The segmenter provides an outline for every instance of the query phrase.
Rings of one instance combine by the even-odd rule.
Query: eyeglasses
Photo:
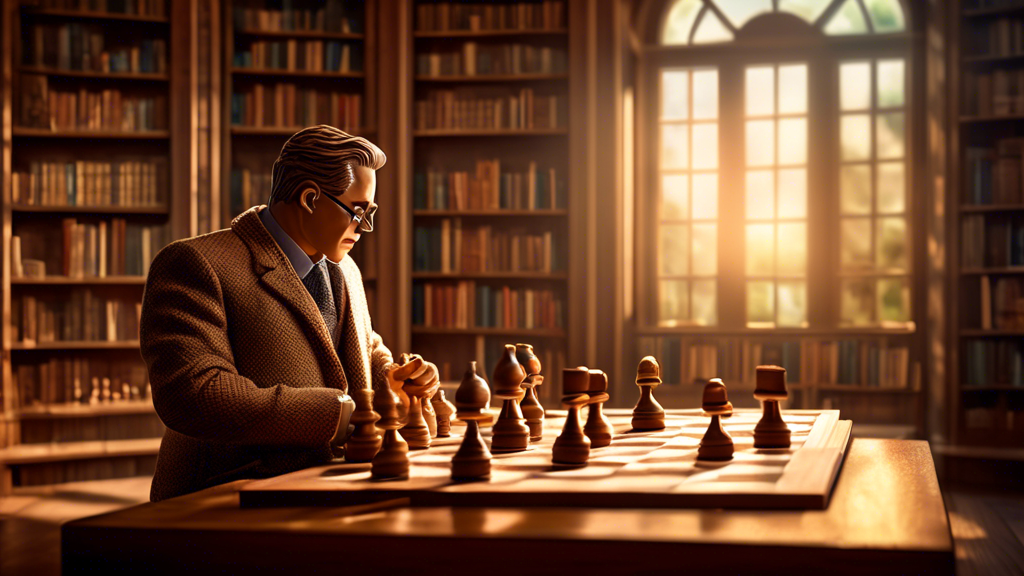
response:
[[[362,233],[373,232],[373,216],[377,210],[378,205],[372,204],[365,210],[361,207],[350,208],[332,195],[324,192],[322,196],[325,196],[342,208],[349,214],[352,220],[358,222],[357,230]]]

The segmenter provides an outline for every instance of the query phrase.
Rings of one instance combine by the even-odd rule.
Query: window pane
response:
[[[806,283],[802,281],[779,281],[778,286],[778,314],[777,325],[781,327],[802,327],[806,325],[806,309],[807,305],[806,290]]]
[[[710,169],[717,168],[718,164],[718,135],[717,124],[711,123],[702,123],[692,125],[692,131],[693,139],[692,143],[693,159],[693,169]]]
[[[809,23],[812,23],[821,15],[831,2],[831,0],[780,0],[779,5],[779,11],[789,12],[802,18]]]
[[[861,218],[856,219],[844,218],[841,222],[841,264],[846,268],[862,268],[874,266],[871,251],[871,219]]]
[[[717,213],[718,187],[718,175],[714,173],[708,174],[694,174],[692,178],[693,203],[692,214],[692,218],[697,220],[716,219],[718,215]]]
[[[851,62],[840,64],[840,100],[841,110],[846,111],[865,110],[870,107],[870,62]]]
[[[746,201],[745,206],[746,218],[750,220],[772,220],[775,215],[774,173],[770,170],[755,170],[746,172]]]
[[[659,319],[661,324],[671,325],[684,322],[689,319],[689,285],[688,281],[668,280],[661,280],[659,284]]]
[[[694,101],[693,108],[693,119],[716,119],[718,115],[718,73],[716,69],[710,70],[698,70],[693,72],[693,97]]]
[[[868,114],[861,115],[844,115],[841,120],[841,134],[842,160],[846,161],[857,160],[867,160],[870,156],[870,122]]]
[[[875,290],[875,279],[847,279],[842,282],[841,303],[841,316],[843,324],[859,326],[874,324]]]
[[[717,0],[716,4],[726,16],[737,30],[743,27],[749,20],[762,13],[768,13],[772,11],[772,0]]]
[[[904,162],[888,163],[877,164],[877,211],[881,213],[902,213],[905,209],[905,195]]]
[[[731,41],[733,38],[733,34],[721,21],[713,11],[706,9],[693,38],[693,44],[702,44]]]
[[[871,210],[871,198],[870,165],[850,165],[841,167],[841,213],[849,215],[869,214]]]
[[[807,231],[805,223],[779,223],[778,228],[777,269],[779,275],[802,275],[806,273],[807,251]]]
[[[688,71],[669,70],[662,72],[662,119],[671,120],[684,120],[688,118],[689,110],[689,75]]]
[[[751,67],[746,69],[746,115],[751,116],[758,116],[771,115],[775,113],[775,107],[774,98],[775,94],[774,75],[774,67],[763,66],[761,67]]]
[[[771,224],[746,224],[746,239],[746,271],[749,276],[770,276],[775,274],[775,243],[774,232],[775,226]]]
[[[865,4],[868,10],[874,29],[875,33],[886,33],[902,31],[905,27],[903,11],[898,0],[865,0]]]
[[[807,214],[807,178],[806,169],[800,168],[798,169],[783,169],[778,171],[778,218],[805,218]]]
[[[877,142],[877,148],[876,152],[879,159],[889,159],[902,158],[904,154],[904,114],[902,113],[881,114],[877,116],[876,121],[877,132],[876,136]]]
[[[689,127],[684,124],[667,124],[662,126],[662,170],[685,169],[689,167],[689,151],[688,147]]]
[[[827,34],[835,35],[863,34],[869,32],[867,24],[856,0],[846,0],[842,7],[831,19],[824,29]]]
[[[905,101],[904,90],[905,86],[904,77],[904,62],[901,58],[897,60],[880,60],[877,64],[877,106],[882,107],[902,107]]]
[[[689,275],[689,252],[690,248],[689,235],[689,226],[682,224],[665,224],[660,226],[659,259],[659,267],[660,275],[667,276]]]
[[[779,67],[779,114],[801,114],[807,112],[807,94],[808,90],[807,65],[802,64],[798,65],[787,65]]]
[[[807,160],[807,120],[803,118],[789,118],[779,120],[779,152],[778,164],[783,165],[794,165],[805,164]]]
[[[755,324],[774,323],[775,315],[774,282],[769,281],[747,281],[747,318],[748,324],[754,323]]]
[[[717,272],[717,226],[712,224],[693,225],[692,258],[692,274],[700,276],[714,276]]]
[[[910,318],[909,285],[905,279],[882,279],[878,280],[879,319],[883,322],[908,322]]]
[[[673,175],[662,175],[662,195],[661,210],[659,217],[664,220],[684,220],[689,218],[689,177],[685,175]]]
[[[877,228],[878,238],[876,244],[878,252],[877,261],[879,267],[904,269],[907,267],[906,222],[904,218],[880,218],[877,222]]]
[[[775,162],[775,120],[753,120],[746,123],[746,160],[747,166],[772,166]]]
[[[692,306],[693,312],[693,320],[696,324],[710,326],[717,325],[717,303],[716,282],[713,280],[703,280],[693,282]]]
[[[662,44],[673,45],[687,44],[693,24],[703,4],[701,0],[676,0],[672,6],[667,16],[662,34]]]

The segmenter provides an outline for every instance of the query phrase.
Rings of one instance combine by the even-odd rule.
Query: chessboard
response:
[[[524,452],[493,454],[491,479],[477,482],[454,482],[450,477],[451,460],[462,439],[461,428],[453,429],[451,438],[434,438],[430,449],[410,451],[410,473],[407,479],[379,481],[371,479],[370,463],[333,463],[250,483],[240,490],[242,507],[297,506],[347,506],[394,499],[407,499],[412,506],[650,508],[763,508],[826,509],[850,440],[852,422],[839,420],[839,410],[784,410],[783,417],[792,432],[792,446],[785,449],[754,449],[753,430],[761,416],[761,410],[738,410],[722,424],[735,442],[734,459],[724,462],[697,461],[697,449],[711,419],[698,410],[667,410],[665,430],[639,432],[630,430],[630,410],[605,410],[616,431],[610,446],[592,449],[587,466],[574,468],[551,465],[551,447],[564,422],[565,411],[548,410],[543,439]]]

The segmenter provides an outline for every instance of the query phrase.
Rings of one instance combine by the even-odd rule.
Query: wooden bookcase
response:
[[[171,72],[172,29],[189,25],[187,2],[173,8],[169,1],[125,2],[114,12],[83,9],[96,4],[75,0],[4,1],[2,5],[2,144],[3,380],[0,419],[0,494],[11,491],[11,486],[152,473],[163,427],[149,399],[146,369],[138,350],[138,312],[149,259],[167,242],[182,235],[175,213],[173,168],[180,167],[180,112],[171,109],[172,93],[181,77]]]
[[[503,344],[532,343],[551,384],[537,388],[544,405],[557,406],[559,375],[568,355],[569,245],[569,25],[567,2],[544,1],[497,4],[412,2],[410,83],[412,111],[411,150],[411,259],[411,348],[437,364],[444,384],[456,386],[471,359],[477,361],[478,371],[489,379]]]
[[[950,295],[949,382],[949,445],[941,448],[944,453],[957,457],[1024,461],[1020,448],[1024,443],[1024,346],[1020,344],[1024,329],[1021,304],[1024,268],[1024,196],[1021,185],[1024,133],[1024,41],[1018,35],[1024,23],[1024,1],[963,0],[950,3],[951,42],[948,56],[951,92],[951,142],[952,166],[948,196]]]
[[[282,11],[280,3],[267,0],[228,0],[223,3],[224,40],[223,55],[225,97],[223,103],[223,189],[229,192],[223,198],[224,227],[243,210],[269,201],[272,166],[287,138],[304,127],[326,123],[373,141],[376,133],[376,0],[305,0],[293,2],[291,11]],[[360,266],[372,317],[376,310],[377,256],[375,234],[365,234],[351,254]],[[321,99],[310,106],[303,106],[303,97]],[[379,189],[377,203],[386,205],[380,195],[389,193]]]

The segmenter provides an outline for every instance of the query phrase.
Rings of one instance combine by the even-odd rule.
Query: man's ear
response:
[[[299,184],[298,188],[299,192],[297,198],[299,206],[306,211],[311,214],[315,206],[315,201],[319,198],[320,192],[319,186],[313,180],[305,180]]]

